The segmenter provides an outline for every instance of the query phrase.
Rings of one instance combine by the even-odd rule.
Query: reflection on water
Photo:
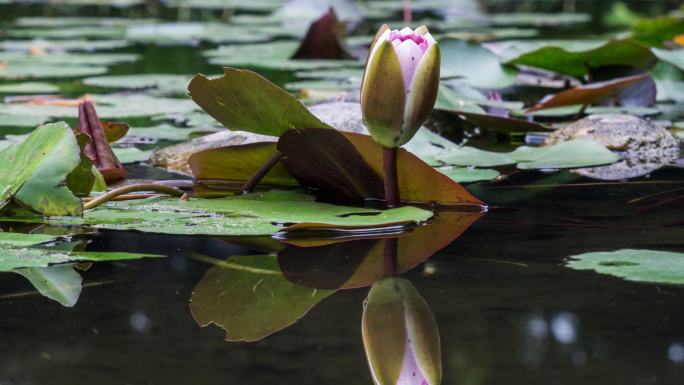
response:
[[[114,250],[165,254],[160,258],[72,267],[64,266],[82,278],[80,296],[66,290],[47,295],[36,282],[18,274],[0,274],[1,384],[71,384],[75,383],[130,384],[182,383],[205,384],[246,382],[252,384],[292,383],[303,384],[371,383],[371,377],[361,332],[363,304],[372,285],[393,270],[429,304],[439,333],[443,384],[678,384],[684,371],[684,292],[681,287],[635,283],[586,271],[565,269],[563,258],[582,252],[626,247],[682,250],[680,203],[654,207],[654,201],[627,202],[667,189],[659,185],[576,187],[551,189],[518,189],[511,180],[509,189],[498,187],[483,191],[494,209],[482,217],[442,212],[430,226],[418,227],[405,234],[378,239],[306,239],[172,237],[138,233],[105,231],[84,236],[87,251]],[[388,239],[396,243],[396,267],[388,270],[385,249]],[[53,287],[74,288],[55,279],[48,279]],[[403,369],[408,350],[400,357]]]

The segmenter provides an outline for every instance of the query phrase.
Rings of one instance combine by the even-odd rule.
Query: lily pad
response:
[[[684,253],[664,251],[648,250],[624,249],[610,252],[594,252],[573,256],[568,263],[568,267],[578,270],[594,270],[599,273],[611,275],[637,282],[648,282],[664,284],[684,285]]]
[[[74,266],[70,264],[59,265],[44,267],[21,268],[14,271],[27,279],[41,295],[56,301],[66,307],[73,307],[76,303],[80,295],[82,288],[82,278],[80,274],[74,270]]]
[[[50,235],[42,234],[30,234],[20,233],[4,232],[0,231],[0,248],[8,247],[10,246],[15,247],[19,247],[30,246],[50,241],[54,239],[54,237]]]
[[[62,40],[50,40],[36,39],[34,40],[10,40],[0,41],[0,50],[11,51],[26,51],[30,52],[43,51],[48,52],[79,51],[86,51],[109,50],[127,47],[130,43],[125,40],[80,40],[76,39]]]
[[[488,181],[494,179],[500,175],[498,171],[491,169],[481,169],[466,167],[445,167],[441,168],[437,168],[438,171],[446,175],[456,182],[461,183],[480,181]]]
[[[84,85],[104,88],[138,90],[142,90],[150,92],[156,95],[173,96],[186,94],[187,87],[193,77],[184,75],[162,74],[136,74],[134,75],[119,75],[92,77],[86,78],[83,81]]]
[[[330,290],[318,290],[292,283],[283,276],[278,265],[277,257],[270,255],[255,255],[253,256],[233,256],[225,261],[216,261],[216,266],[209,269],[194,289],[191,299],[190,310],[197,323],[201,326],[214,324],[226,330],[226,341],[257,341],[294,323],[322,300],[335,292]]]
[[[50,119],[44,116],[30,115],[14,115],[4,114],[0,113],[0,127],[35,127],[46,122]]]
[[[684,49],[672,50],[660,49],[656,48],[652,48],[653,53],[660,59],[671,64],[684,71]]]
[[[0,66],[0,79],[39,79],[62,78],[68,78],[97,75],[107,73],[107,68],[103,66],[62,66],[35,64],[25,64],[11,63],[6,66]]]
[[[441,154],[436,158],[448,164],[464,166],[491,167],[517,163],[519,169],[569,168],[579,168],[613,163],[619,160],[620,156],[613,153],[600,143],[593,141],[581,139],[576,139],[545,147],[532,147],[522,146],[510,153],[501,153],[481,150],[471,147],[461,147]]]
[[[112,147],[112,150],[116,156],[120,163],[125,164],[135,163],[147,161],[150,157],[153,151],[154,150],[144,150],[134,147]]]
[[[558,93],[543,99],[540,103],[528,109],[526,112],[532,112],[548,108],[561,107],[575,105],[587,105],[595,103],[615,94],[620,90],[642,81],[648,78],[649,74],[642,74],[605,81],[592,83],[580,86],[567,90]]]
[[[130,63],[139,59],[139,55],[126,53],[57,53],[35,54],[28,52],[0,52],[0,61],[6,62],[12,64],[48,65],[89,66],[106,66],[124,63]]]
[[[13,145],[0,152],[0,162],[3,166],[0,171],[0,209],[13,201],[38,213],[49,216],[58,215],[79,215],[82,211],[82,205],[80,199],[75,196],[67,183],[67,176],[75,171],[80,173],[84,168],[81,163],[87,161],[80,157],[81,150],[74,134],[70,127],[63,122],[59,122],[38,127],[25,141]],[[90,167],[85,167],[86,172],[90,172]]]
[[[49,93],[56,93],[60,91],[59,87],[53,84],[48,83],[32,82],[22,82],[24,83],[6,84],[0,85],[0,93],[19,94],[23,93],[30,94],[36,94],[40,93],[44,94]],[[0,125],[3,125],[1,117],[0,119]]]
[[[463,77],[468,84],[474,87],[489,89],[504,88],[514,85],[516,81],[517,71],[515,68],[502,65],[496,55],[481,45],[460,40],[450,39],[444,39],[439,42],[442,59],[441,77]]]
[[[278,136],[290,129],[297,128],[330,128],[327,124],[322,122],[312,114],[293,96],[254,72],[232,68],[225,68],[223,77],[210,79],[203,75],[197,75],[191,82],[188,88],[191,98],[205,111],[228,128],[232,130],[241,130],[260,134]]]
[[[45,248],[6,248],[2,247],[0,250],[0,271],[11,271],[18,268],[37,267],[45,267],[54,264],[77,261],[108,261],[138,259],[145,257],[161,257],[157,255],[114,252],[74,252],[59,250],[52,250]]]
[[[125,29],[111,26],[107,28],[92,26],[78,26],[66,27],[58,28],[28,28],[12,29],[7,32],[7,35],[13,38],[34,38],[57,39],[74,39],[78,38],[91,39],[100,39],[123,38]]]
[[[181,234],[232,235],[269,235],[281,231],[287,231],[290,224],[306,224],[313,228],[317,225],[339,228],[380,227],[405,224],[429,219],[433,214],[428,211],[409,206],[384,211],[365,208],[346,207],[314,202],[313,196],[294,192],[278,191],[264,192],[216,199],[193,199],[182,201],[175,198],[152,198],[139,201],[109,203],[84,213],[85,223],[102,229],[133,230],[155,233]]]
[[[586,75],[590,69],[604,66],[623,65],[635,67],[645,70],[652,68],[658,60],[648,47],[634,41],[626,39],[624,40],[598,41],[523,41],[508,43],[501,55],[501,62],[508,64],[525,65],[545,69],[559,73],[579,77]]]

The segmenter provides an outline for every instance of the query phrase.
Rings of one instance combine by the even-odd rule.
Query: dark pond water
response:
[[[668,204],[662,195],[629,204],[634,199],[681,187],[681,173],[664,170],[636,183],[594,184],[570,175],[522,174],[497,187],[471,186],[493,207],[447,247],[405,274],[431,306],[442,339],[444,384],[679,384],[684,373],[684,288],[634,283],[593,272],[575,271],[564,266],[564,258],[584,252],[632,248],[684,251],[682,202]],[[240,245],[257,243],[255,239],[224,239],[201,237],[167,237],[128,232],[103,232],[90,237],[89,250],[140,251],[167,254],[168,258],[95,265],[84,273],[83,291],[75,307],[66,308],[37,294],[24,278],[16,274],[0,274],[0,330],[2,334],[0,377],[1,384],[173,384],[177,383],[326,384],[370,383],[360,332],[362,305],[368,288],[340,290],[324,299],[294,325],[255,343],[224,341],[225,332],[216,326],[201,328],[193,318],[188,299],[212,268],[205,256],[224,261],[230,256],[263,253]],[[317,253],[290,247],[290,253],[280,252],[281,269],[309,286],[334,287],[350,277],[342,263],[322,263],[313,275],[285,259],[317,257]],[[347,246],[340,254],[356,260],[368,241],[356,241],[358,248]],[[262,317],[250,321],[255,328],[269,323],[269,309],[265,306]],[[449,222],[442,232],[457,231],[463,221]],[[219,301],[223,287],[217,287],[208,302]],[[274,291],[275,301],[289,301]],[[247,295],[254,287],[247,285],[241,289]]]
[[[484,215],[440,213],[428,233],[423,227],[399,237],[399,255],[407,277],[426,300],[437,322],[441,339],[444,384],[480,385],[509,384],[549,384],[618,385],[681,384],[684,377],[684,287],[632,282],[590,271],[576,271],[565,266],[568,257],[587,252],[629,248],[684,252],[684,201],[681,197],[684,170],[662,169],[645,178],[624,182],[596,182],[568,172],[549,174],[533,172],[514,173],[504,182],[469,184],[468,189],[491,206]],[[371,384],[361,336],[362,307],[369,287],[345,288],[361,265],[375,272],[383,264],[372,251],[382,240],[365,239],[305,248],[267,238],[227,238],[155,235],[132,232],[101,231],[78,239],[87,251],[122,251],[161,254],[167,257],[95,264],[80,272],[84,287],[74,307],[66,307],[39,294],[22,275],[11,273],[0,273],[0,385],[73,384],[131,385],[174,384]],[[199,318],[231,318],[245,329],[227,328],[230,336],[268,329],[301,298],[291,298],[284,292],[272,290],[255,316],[241,318],[221,302],[228,296],[248,298],[259,290],[260,280],[233,281],[217,279],[222,263],[235,255],[260,259],[269,252],[283,273],[277,278],[310,289],[313,297],[328,289],[324,298],[290,326],[281,323],[274,333],[255,342],[226,342],[226,331],[215,325],[201,327]],[[113,66],[108,74],[145,73],[217,73],[197,52],[197,47],[138,46],[121,50],[145,55],[137,63]],[[163,179],[169,175],[151,168],[137,166],[128,168],[130,177]],[[36,11],[29,7],[4,7],[0,19],[7,20]],[[58,83],[67,86],[67,95],[79,95],[84,91],[76,81]],[[31,231],[32,225],[0,224],[2,230]],[[292,76],[286,73],[270,73],[269,78],[282,84]],[[500,144],[481,143],[494,148]]]

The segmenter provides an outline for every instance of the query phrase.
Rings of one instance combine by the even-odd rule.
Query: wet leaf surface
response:
[[[269,192],[214,199],[191,199],[187,202],[174,198],[153,198],[137,201],[108,203],[85,213],[84,217],[85,223],[101,229],[132,230],[155,233],[176,234],[233,235],[269,235],[286,229],[287,224],[306,224],[308,228],[322,226],[345,229],[393,226],[408,224],[429,219],[433,215],[429,211],[409,206],[384,211],[372,209],[340,206],[314,202],[313,196],[294,192],[278,191]]]
[[[508,87],[514,85],[516,81],[517,71],[514,67],[510,67],[502,65],[496,55],[487,49],[476,43],[470,43],[462,40],[446,39],[439,40],[442,62],[441,75],[443,78],[456,76],[464,78],[467,83],[474,87],[489,89],[502,88]]]
[[[289,129],[296,128],[327,128],[328,126],[313,115],[298,101],[293,96],[254,72],[225,67],[223,77],[210,79],[202,75],[195,76],[189,85],[188,90],[193,100],[208,113],[226,127],[232,130],[240,130],[267,135],[279,136]],[[263,103],[266,99],[270,103]]]
[[[651,250],[622,249],[610,252],[592,252],[573,256],[567,264],[569,268],[580,270],[594,270],[599,273],[615,276],[632,281],[665,284],[684,285],[684,254],[676,252]]]

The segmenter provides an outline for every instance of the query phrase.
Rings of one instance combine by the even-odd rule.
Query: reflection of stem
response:
[[[410,24],[412,20],[412,12],[411,7],[410,0],[403,0],[403,18],[404,24]]]
[[[96,207],[116,197],[127,193],[141,191],[152,191],[167,194],[174,196],[181,197],[185,194],[182,191],[168,186],[158,184],[146,183],[144,184],[135,184],[124,186],[101,195],[83,205],[84,210],[88,210]]]
[[[389,276],[393,276],[397,275],[398,269],[397,265],[398,265],[397,257],[398,255],[398,238],[386,238],[382,240],[383,244],[383,274],[385,277]]]
[[[397,170],[397,148],[393,148],[383,147],[383,168],[384,186],[386,202],[387,207],[391,208],[399,206],[400,201]]]
[[[243,193],[248,193],[252,191],[269,171],[273,168],[278,161],[283,158],[283,153],[277,150],[276,150],[270,158],[255,172],[245,184],[242,188]]]

